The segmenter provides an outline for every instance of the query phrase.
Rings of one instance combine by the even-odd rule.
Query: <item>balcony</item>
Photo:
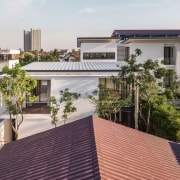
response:
[[[176,63],[176,62],[175,58],[164,58],[163,63],[165,65],[175,65]]]

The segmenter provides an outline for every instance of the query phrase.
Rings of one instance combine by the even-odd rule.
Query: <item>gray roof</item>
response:
[[[27,71],[56,71],[60,72],[75,71],[112,71],[119,71],[122,66],[126,65],[126,63],[122,61],[120,62],[34,62],[30,64],[23,66],[22,68]]]

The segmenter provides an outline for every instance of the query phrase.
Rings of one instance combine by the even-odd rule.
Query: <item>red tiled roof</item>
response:
[[[180,174],[180,144],[174,143],[164,139],[151,135],[117,124],[108,121],[97,117],[90,117],[92,116],[86,118],[31,136],[5,145],[0,152],[0,179],[5,180],[18,179],[16,180],[27,179],[51,179],[69,179],[76,180],[85,179],[122,180],[148,179],[171,180],[179,180]]]
[[[97,152],[100,174],[102,179],[124,180],[126,179],[130,180],[139,179],[144,179],[175,180],[180,180],[180,164],[178,163],[178,159],[180,156],[180,145],[158,137],[135,130],[124,126],[115,124],[96,117],[94,117],[93,119],[95,137]],[[176,152],[179,154],[173,152],[174,148],[172,148],[173,146],[177,148]]]

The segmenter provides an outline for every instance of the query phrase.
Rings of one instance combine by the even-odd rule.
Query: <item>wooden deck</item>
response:
[[[50,114],[50,112],[48,108],[46,103],[42,104],[43,103],[39,104],[34,104],[30,107],[24,108],[23,111],[27,114]]]

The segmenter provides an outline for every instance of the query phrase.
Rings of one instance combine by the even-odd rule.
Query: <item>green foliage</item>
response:
[[[88,96],[90,100],[96,107],[96,111],[99,117],[106,118],[104,119],[112,120],[112,115],[116,115],[116,113],[119,112],[119,111],[121,107],[126,105],[129,104],[129,100],[127,99],[122,99],[117,93],[117,92],[112,90],[108,88],[104,85],[100,84],[98,87],[99,90],[95,90],[93,93],[93,95],[90,95]],[[114,121],[116,121],[116,116],[115,117]]]
[[[58,118],[58,112],[60,108],[59,104],[57,102],[56,98],[53,96],[51,96],[50,99],[50,105],[48,106],[51,113],[51,117],[52,121],[51,122],[53,126],[54,124],[55,128],[57,126]]]
[[[166,97],[173,99],[178,98],[180,91],[180,87],[177,80],[175,75],[170,75],[171,80],[174,79],[170,87],[165,89],[165,93],[162,92],[162,88],[158,86],[158,84],[162,78],[168,75],[168,71],[160,66],[158,62],[151,59],[149,59],[142,64],[136,64],[136,58],[142,54],[141,50],[139,54],[137,49],[130,57],[127,61],[128,65],[123,67],[122,68],[122,72],[119,76],[128,78],[128,82],[132,88],[132,96],[134,93],[134,87],[138,87],[140,107],[139,110],[139,123],[145,125],[145,131],[152,133],[158,136],[163,137],[175,141],[180,141],[180,112],[168,101]],[[143,128],[141,125],[140,129],[143,130]],[[138,70],[142,69],[142,71]],[[167,96],[162,95],[164,94]]]
[[[80,96],[80,94],[78,93],[73,92],[69,92],[69,90],[67,87],[65,90],[61,90],[60,93],[60,104],[63,103],[64,103],[64,107],[62,117],[64,121],[64,125],[65,123],[65,122],[68,116],[69,115],[77,110],[73,103],[73,100],[77,100]]]
[[[15,126],[12,123],[12,128],[16,134],[16,140],[18,137],[18,131],[19,127],[23,121],[23,105],[27,98],[27,96],[32,103],[36,98],[37,97],[33,96],[32,97],[31,90],[35,88],[37,84],[37,81],[27,76],[26,71],[21,69],[19,64],[18,64],[12,68],[10,68],[6,66],[3,68],[3,72],[6,74],[0,82],[0,92],[2,93],[3,99],[6,105],[6,108],[10,116],[11,121],[12,120],[12,116],[14,116],[16,121]],[[21,119],[18,118],[19,113],[21,115]]]
[[[171,83],[170,86],[166,87],[165,92],[164,94],[166,95],[168,99],[180,99],[180,82],[179,78],[178,78],[176,73],[173,71],[169,71],[168,75],[167,75],[170,79]]]
[[[180,112],[174,107],[170,104],[169,104],[167,99],[166,96],[155,96],[153,100],[152,111],[151,123],[151,127],[155,135],[168,139],[172,141],[180,141],[179,137],[180,138],[179,134],[180,130]]]
[[[60,96],[59,103],[54,96],[51,96],[50,101],[50,103],[49,108],[51,113],[52,125],[57,126],[57,123],[59,119],[58,117],[58,113],[61,107],[62,109],[63,107],[62,111],[62,118],[65,125],[65,122],[69,115],[77,110],[73,103],[73,101],[78,99],[80,96],[80,94],[78,93],[73,92],[69,92],[69,89],[67,88],[64,90],[60,90]]]

